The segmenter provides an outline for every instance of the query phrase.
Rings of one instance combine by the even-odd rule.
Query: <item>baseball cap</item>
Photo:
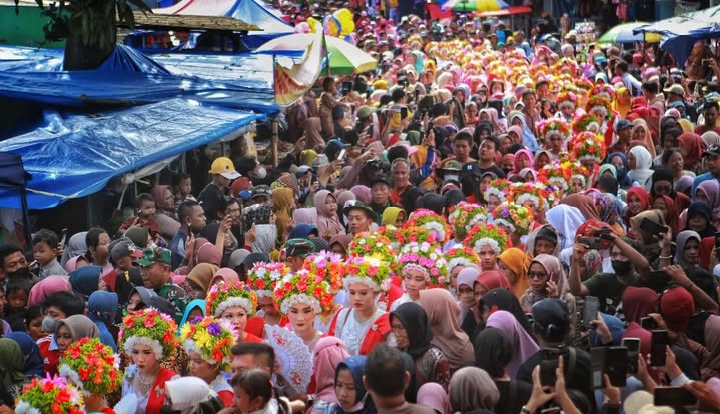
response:
[[[232,162],[229,158],[225,157],[218,157],[212,162],[211,167],[209,171],[210,174],[218,174],[228,179],[235,179],[241,176],[236,170]]]
[[[138,264],[141,266],[148,266],[156,263],[171,264],[171,254],[170,250],[164,248],[158,247],[154,248],[147,248],[142,250],[142,256],[138,260]]]
[[[563,300],[552,298],[546,298],[535,303],[532,307],[532,313],[534,324],[540,328],[544,332],[546,337],[562,335],[570,327],[570,321],[569,312],[567,306]]]
[[[270,198],[272,195],[272,193],[269,187],[264,185],[260,185],[253,188],[251,192],[250,198],[251,200],[257,197],[266,197]]]
[[[720,144],[714,144],[709,147],[708,147],[706,151],[703,152],[703,156],[720,156]]]
[[[676,84],[674,84],[669,87],[662,90],[666,93],[672,93],[680,96],[684,96],[685,92],[684,88],[680,85]]]
[[[117,262],[121,258],[129,256],[133,258],[139,258],[143,256],[142,250],[137,247],[132,241],[128,240],[127,241],[123,240],[114,245],[110,253],[113,262]]]
[[[458,172],[462,171],[462,164],[458,161],[453,159],[448,161],[442,166],[441,170]]]
[[[392,187],[392,181],[387,175],[383,174],[375,174],[370,180],[371,187],[372,186],[378,183],[382,183],[386,184],[390,187]]]
[[[615,127],[616,130],[622,130],[627,128],[631,128],[633,125],[629,120],[625,119],[620,119],[622,120],[618,121]]]
[[[377,215],[371,207],[364,203],[360,201],[355,200],[347,201],[342,211],[343,215],[347,216],[351,210],[359,209],[363,210],[368,213],[369,217],[374,221],[378,220],[377,219]]]
[[[314,252],[314,245],[309,240],[302,238],[295,238],[287,241],[285,245],[286,257],[298,256],[303,258]]]
[[[310,171],[310,167],[305,165],[303,165],[298,167],[296,172],[295,173],[296,177],[299,178],[307,174],[308,171]]]
[[[481,172],[478,164],[470,162],[463,165],[462,166],[460,174],[460,178],[461,180],[467,177],[472,176],[480,177],[481,176]]]
[[[357,119],[362,120],[366,119],[368,117],[374,112],[375,112],[375,109],[368,106],[361,106],[357,111],[356,116],[357,114]]]

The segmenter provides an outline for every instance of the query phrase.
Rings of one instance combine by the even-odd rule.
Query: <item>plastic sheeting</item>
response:
[[[217,105],[251,110],[265,114],[275,114],[281,109],[274,102],[272,58],[253,55],[215,55],[179,54],[156,56],[152,59],[127,46],[118,46],[112,56],[97,70],[68,72],[62,71],[63,50],[11,47],[0,47],[0,96],[67,106],[81,106],[96,101],[105,103],[134,104],[154,103],[174,98],[187,98]]]
[[[44,126],[29,133],[0,142],[0,151],[22,155],[25,170],[32,174],[32,179],[27,183],[29,209],[42,209],[54,207],[70,198],[86,196],[102,189],[112,177],[130,173],[154,163],[171,158],[204,144],[241,135],[252,122],[263,117],[253,113],[210,107],[188,100],[175,99],[164,102],[88,116],[72,116],[65,118],[56,113],[46,113],[46,122]],[[0,190],[0,207],[21,208],[16,194]]]
[[[286,23],[278,14],[263,4],[262,0],[185,0],[173,6],[160,9],[154,9],[154,13],[208,16],[226,16],[233,17],[249,24],[259,27],[263,31],[249,31],[247,36],[243,39],[248,47],[255,48],[276,37],[293,33],[295,29]]]

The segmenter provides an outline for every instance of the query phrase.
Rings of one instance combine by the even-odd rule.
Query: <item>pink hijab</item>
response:
[[[491,314],[486,323],[486,327],[494,327],[503,331],[511,340],[513,344],[513,357],[508,367],[508,374],[514,378],[523,362],[527,360],[540,349],[538,345],[517,320],[514,315],[502,309]]]
[[[515,153],[514,162],[514,169],[513,173],[517,174],[518,172],[519,174],[522,169],[524,169],[519,166],[519,157],[520,155],[524,155],[528,158],[529,162],[529,166],[525,168],[533,168],[534,160],[533,154],[528,150],[527,149],[523,149],[521,150],[520,150]]]
[[[444,289],[434,288],[421,291],[419,303],[426,312],[433,332],[433,343],[441,350],[448,360],[451,372],[458,370],[466,363],[474,360],[473,348],[468,336],[465,332],[461,330],[457,320],[460,308],[449,292]]]
[[[208,263],[219,267],[221,262],[221,254],[215,245],[206,239],[204,238],[197,238],[194,242],[193,251],[188,260],[188,272],[192,270],[193,267],[200,263]]]
[[[34,285],[29,292],[28,307],[37,304],[42,304],[48,296],[56,292],[63,291],[73,292],[72,291],[71,285],[67,276],[62,276],[57,275],[53,276],[49,276]]]
[[[233,269],[227,268],[219,268],[215,273],[210,282],[210,287],[221,281],[223,281],[227,283],[231,283],[235,281],[239,281],[239,277],[237,273]]]
[[[334,236],[340,234],[345,234],[344,228],[339,219],[336,211],[329,211],[326,206],[327,197],[336,197],[326,190],[321,190],[316,193],[314,198],[315,208],[317,211],[317,226],[319,235],[324,239],[329,240]]]
[[[155,203],[156,209],[161,212],[165,212],[166,211],[170,212],[174,212],[174,206],[167,203],[165,199],[165,191],[171,187],[167,185],[157,185],[151,188],[151,194]]]
[[[316,385],[316,399],[330,403],[337,402],[334,386],[335,370],[336,366],[345,359],[351,357],[343,341],[335,337],[329,336],[320,338],[315,345],[313,353],[313,373]]]

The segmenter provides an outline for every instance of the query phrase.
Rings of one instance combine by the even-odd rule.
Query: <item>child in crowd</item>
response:
[[[151,236],[154,240],[159,231],[159,226],[155,218],[156,209],[153,197],[149,194],[145,193],[141,193],[136,197],[135,202],[136,215],[129,218],[123,222],[119,229],[121,233],[133,226],[148,228]]]
[[[26,332],[32,337],[33,341],[37,341],[48,335],[43,328],[43,321],[44,317],[42,305],[38,304],[29,307],[25,313],[24,326],[24,331]]]
[[[260,369],[251,369],[239,373],[232,378],[231,382],[235,395],[235,408],[243,413],[256,412],[266,414],[284,412],[289,412],[288,407],[278,410],[277,403],[285,404],[285,400],[275,400],[273,397],[273,390],[270,376],[264,371]],[[271,410],[272,406],[276,410]]]
[[[4,310],[5,320],[10,324],[13,331],[22,331],[24,328],[24,323],[26,315],[26,309],[29,293],[31,286],[31,282],[24,278],[13,278],[8,281],[6,286],[5,301],[6,302]]]
[[[32,241],[34,260],[39,264],[39,273],[38,275],[41,280],[50,275],[67,275],[66,271],[60,264],[57,259],[57,255],[58,237],[52,230],[42,229],[33,235]]]
[[[58,374],[58,365],[61,352],[58,347],[54,337],[57,322],[73,315],[83,315],[85,310],[85,301],[79,296],[67,291],[58,291],[48,296],[43,303],[43,308],[46,314],[42,323],[43,329],[49,334],[37,341],[37,342],[44,364],[44,370],[51,375]]]
[[[181,202],[189,200],[196,201],[191,193],[192,189],[192,185],[191,178],[188,174],[184,173],[180,173],[175,176],[173,182],[173,193],[175,194],[175,198],[176,208]]]

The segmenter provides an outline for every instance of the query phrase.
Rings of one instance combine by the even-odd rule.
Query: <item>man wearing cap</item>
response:
[[[672,103],[678,101],[683,102],[684,97],[685,93],[685,89],[680,84],[674,84],[662,90],[665,94],[666,100],[666,107],[670,108]]]
[[[250,199],[248,203],[248,206],[259,204],[270,205],[272,204],[272,193],[269,187],[265,185],[261,185],[253,188],[251,192]]]
[[[703,104],[702,112],[703,116],[703,122],[701,125],[699,122],[694,131],[696,134],[701,135],[709,131],[713,131],[720,134],[720,127],[717,126],[717,121],[718,115],[720,111],[720,104],[716,101],[708,101]]]
[[[347,223],[349,234],[354,235],[364,232],[368,232],[373,222],[377,220],[376,214],[371,207],[359,201],[354,200],[346,202],[342,212],[347,218]]]
[[[286,256],[285,261],[291,272],[295,273],[303,268],[304,261],[307,256],[314,252],[314,244],[308,240],[303,238],[295,238],[287,241],[285,245],[285,250]]]
[[[377,174],[370,179],[372,200],[370,205],[376,216],[376,223],[380,225],[382,215],[386,208],[394,206],[390,200],[390,190],[392,186],[392,182],[388,176],[384,174]]]
[[[617,141],[610,147],[608,149],[607,153],[610,154],[618,152],[621,153],[626,154],[630,148],[630,142],[632,137],[632,133],[633,125],[628,119],[622,119],[615,124],[615,129],[617,136]]]
[[[708,172],[699,175],[694,179],[691,191],[691,194],[695,194],[698,185],[704,181],[715,179],[720,183],[720,144],[713,144],[703,154],[703,158],[706,160]]]
[[[140,267],[143,283],[146,288],[154,290],[159,296],[168,300],[173,306],[175,310],[175,314],[171,315],[177,323],[181,323],[185,308],[188,302],[187,295],[183,288],[174,283],[171,278],[171,251],[160,247],[147,248],[142,251],[142,256],[137,260]]]
[[[110,258],[111,262],[115,267],[118,272],[125,272],[129,271],[137,265],[137,259],[143,256],[141,249],[137,248],[131,240],[123,239],[119,239],[112,247],[110,251]]]
[[[215,220],[219,209],[222,204],[228,186],[232,180],[240,177],[230,159],[226,157],[218,157],[212,163],[209,172],[213,180],[200,192],[197,199],[205,212],[205,215],[208,220]]]

